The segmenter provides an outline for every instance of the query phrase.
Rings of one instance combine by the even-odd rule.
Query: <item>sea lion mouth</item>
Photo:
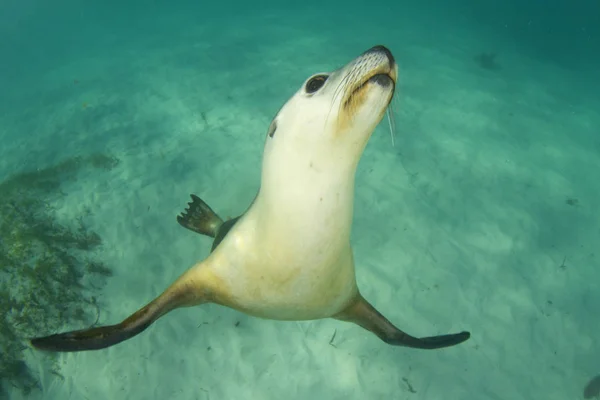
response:
[[[390,72],[380,73],[376,73],[370,76],[365,79],[354,88],[350,93],[348,97],[351,97],[361,90],[370,83],[374,83],[384,88],[391,87],[395,86],[395,79],[391,76]]]
[[[343,103],[344,110],[346,109],[352,104],[356,103],[356,100],[361,97],[364,90],[369,84],[375,84],[385,89],[391,88],[391,94],[388,101],[388,105],[391,101],[395,92],[396,77],[395,79],[395,69],[390,67],[387,72],[376,72],[366,77],[350,90]]]
[[[382,73],[384,74],[377,74],[368,79],[367,82],[375,83],[385,88],[391,86],[395,85],[394,81],[390,75],[388,74]]]

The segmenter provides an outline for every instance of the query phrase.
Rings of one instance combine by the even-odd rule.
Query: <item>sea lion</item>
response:
[[[330,318],[352,322],[372,332],[387,344],[424,349],[435,349],[457,345],[471,337],[469,332],[420,338],[414,337],[398,329],[372,306],[361,294],[357,286],[350,238],[352,222],[355,175],[359,160],[370,137],[386,111],[394,95],[398,73],[397,63],[389,49],[376,45],[342,67],[330,73],[319,73],[309,77],[273,118],[265,137],[260,188],[249,208],[239,217],[225,222],[201,199],[194,195],[188,209],[178,216],[177,221],[188,229],[215,238],[209,255],[186,271],[159,296],[118,324],[62,333],[31,339],[31,344],[38,349],[63,352],[102,349],[132,338],[165,314],[177,308],[213,303],[232,308],[252,316],[276,320],[312,320]]]

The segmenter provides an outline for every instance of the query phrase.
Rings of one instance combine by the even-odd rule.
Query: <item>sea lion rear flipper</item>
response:
[[[188,203],[189,207],[177,217],[177,222],[184,227],[192,231],[214,238],[223,222],[221,218],[202,200],[197,196],[191,193],[192,202]]]
[[[203,291],[195,291],[190,288],[185,274],[173,284],[158,297],[120,323],[114,325],[98,327],[55,334],[48,336],[29,339],[32,346],[40,350],[59,352],[71,352],[103,349],[117,344],[133,337],[142,332],[163,315],[177,308],[201,304],[209,300],[201,298]]]
[[[471,334],[468,332],[420,338],[414,337],[402,331],[396,327],[380,313],[359,294],[357,299],[354,303],[341,313],[334,318],[354,323],[372,332],[385,342],[392,345],[423,349],[436,349],[454,346],[459,344],[469,339]]]

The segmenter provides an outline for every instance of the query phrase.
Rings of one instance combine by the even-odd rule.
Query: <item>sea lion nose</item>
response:
[[[395,59],[390,50],[386,47],[382,45],[376,45],[365,52],[365,54],[370,53],[377,53],[384,54],[388,59],[391,66],[395,66]]]

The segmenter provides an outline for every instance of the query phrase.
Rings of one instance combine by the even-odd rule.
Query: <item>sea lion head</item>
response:
[[[397,65],[391,52],[385,46],[376,46],[366,51],[344,66],[332,72],[322,72],[310,76],[284,105],[272,121],[267,133],[264,158],[268,159],[275,152],[278,163],[287,161],[293,162],[292,153],[301,153],[314,164],[327,164],[327,158],[341,166],[346,159],[348,165],[356,165],[368,140],[383,117],[394,95],[398,73]]]

